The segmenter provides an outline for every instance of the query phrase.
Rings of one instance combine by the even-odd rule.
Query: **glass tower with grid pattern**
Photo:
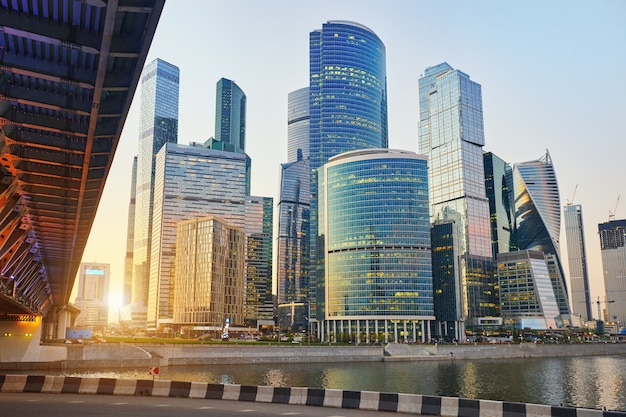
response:
[[[566,240],[568,256],[569,276],[572,310],[572,314],[580,316],[582,320],[587,321],[592,320],[591,300],[589,283],[588,268],[587,269],[588,261],[584,240],[584,235],[582,211],[582,206],[579,204],[567,204],[564,208],[564,217]]]
[[[598,226],[600,242],[606,297],[602,302],[606,307],[606,317],[598,317],[599,320],[618,321],[618,327],[626,325],[626,220],[609,220],[608,222],[599,224]]]
[[[134,229],[132,295],[131,302],[145,306],[148,305],[150,274],[153,202],[156,155],[165,143],[177,143],[178,129],[179,83],[179,68],[160,59],[156,59],[145,66],[141,78],[140,128],[138,146],[137,169]]]
[[[317,239],[318,185],[317,170],[332,157],[343,152],[361,149],[388,147],[386,58],[385,45],[372,30],[358,23],[347,21],[330,21],[310,33],[309,72],[310,145],[309,149],[310,169],[310,259],[309,300],[311,307],[311,316],[319,318],[316,309],[317,296],[316,285],[323,278],[316,271],[323,261],[317,257],[316,243]]]
[[[452,322],[445,320],[441,324],[446,333],[464,337],[466,325],[476,325],[480,317],[498,317],[497,277],[492,256],[489,203],[486,195],[483,156],[484,136],[481,86],[464,73],[454,69],[447,62],[426,69],[419,81],[420,118],[419,123],[419,152],[427,155],[429,162],[429,191],[431,206],[431,222],[440,225],[446,222],[455,222],[454,228],[461,231],[454,242],[458,247],[458,260],[447,257],[436,257],[434,261],[453,261],[454,265],[433,264],[433,272],[450,270],[452,266],[457,276],[447,275],[433,278],[444,286],[447,281],[458,284],[456,297],[439,300],[444,303],[460,303],[456,320]],[[449,306],[435,303],[435,316],[439,317],[443,311],[450,310]],[[437,227],[433,232],[445,229]],[[435,235],[432,240],[440,240]],[[435,291],[443,290],[435,287]]]
[[[320,333],[326,341],[379,342],[422,341],[430,340],[430,321],[434,321],[428,188],[428,169],[426,157],[412,152],[383,149],[373,149],[345,152],[332,158],[319,169],[319,236],[318,249],[324,256],[323,283],[319,289],[324,299],[317,305],[324,318],[320,325]]]

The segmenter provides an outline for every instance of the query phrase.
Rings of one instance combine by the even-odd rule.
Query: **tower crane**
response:
[[[611,220],[615,220],[615,215],[619,202],[621,195],[618,195],[615,207],[613,211],[609,211],[609,216],[608,220],[611,221]]]
[[[573,194],[571,200],[567,200],[567,205],[572,205],[574,202],[574,197],[575,197],[578,185],[578,182],[575,186]]]

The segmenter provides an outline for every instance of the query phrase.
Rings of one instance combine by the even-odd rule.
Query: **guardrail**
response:
[[[171,397],[197,398],[331,407],[394,412],[419,415],[429,415],[447,417],[626,417],[626,412],[557,406],[447,397],[441,397],[411,394],[294,387],[257,386],[159,380],[143,380],[35,375],[0,375],[0,392],[29,392],[33,393],[84,394]]]

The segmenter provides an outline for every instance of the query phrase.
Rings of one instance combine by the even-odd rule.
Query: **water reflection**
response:
[[[407,393],[533,403],[619,410],[626,410],[626,356],[604,356],[600,357],[500,359],[473,361],[452,360],[446,361],[423,361],[409,362],[272,364],[180,366],[161,369],[158,379],[231,384],[310,387]],[[117,369],[87,373],[63,373],[67,375],[116,378],[151,379],[146,370],[123,370]]]

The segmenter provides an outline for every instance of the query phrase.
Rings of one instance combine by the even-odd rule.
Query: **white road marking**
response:
[[[215,407],[206,406],[204,406],[202,407],[197,408],[201,410],[206,409],[212,409]]]

